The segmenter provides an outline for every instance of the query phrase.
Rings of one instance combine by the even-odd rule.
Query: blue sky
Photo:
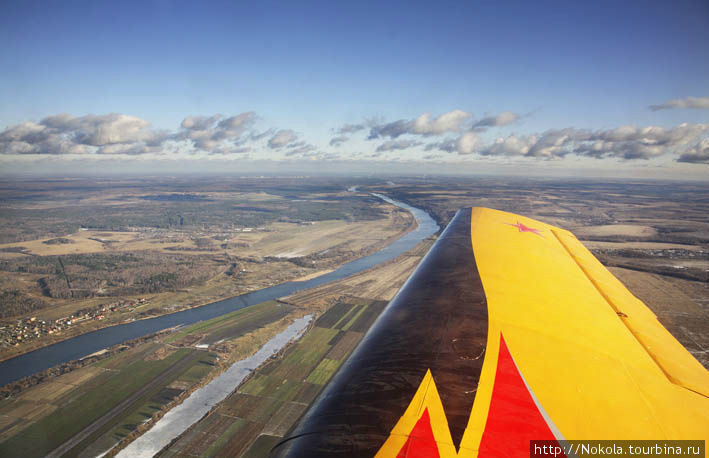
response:
[[[709,177],[709,145],[703,125],[709,122],[709,5],[706,1],[482,2],[201,2],[145,1],[138,2],[4,1],[0,5],[0,130],[3,167],[14,172],[56,167],[67,161],[91,163],[103,161],[158,164],[164,160],[238,164],[264,160],[295,162],[385,162],[406,169],[406,163],[449,163],[494,170],[520,166],[568,170],[588,164],[600,170],[622,168],[632,175],[642,168],[666,176],[688,172],[697,177]],[[81,118],[87,115],[105,116],[113,112],[150,123],[137,130],[166,130],[165,141],[143,154],[99,147],[146,140],[119,135],[60,153],[50,150],[59,142],[87,138],[86,130],[116,128],[116,118]],[[185,117],[223,115],[221,119],[249,112],[256,114],[243,128],[230,131],[230,154],[223,144],[210,143],[201,151],[180,126]],[[372,138],[372,128],[399,120],[412,122],[426,112],[433,118],[459,109],[470,116],[437,129],[406,129],[395,136]],[[49,129],[41,120],[64,112],[77,120],[45,131],[41,148],[11,129],[29,122]],[[475,130],[474,147],[451,146],[482,118],[512,112],[515,120]],[[269,149],[267,135],[257,141],[244,139],[269,131],[293,131],[292,143]],[[574,131],[554,150],[540,148],[546,131],[573,127]],[[335,147],[328,143],[346,123],[366,125]],[[395,149],[370,158],[384,141],[398,142]],[[622,126],[633,126],[639,130],[622,138],[610,134]],[[658,111],[647,108],[672,100],[680,101]],[[430,144],[443,144],[447,139],[448,149],[425,148]],[[675,132],[682,123],[701,127]],[[496,144],[516,143],[514,148],[490,148]],[[662,134],[642,128],[662,127]]]

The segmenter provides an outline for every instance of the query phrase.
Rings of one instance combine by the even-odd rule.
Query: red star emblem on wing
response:
[[[519,232],[526,232],[533,233],[540,236],[544,236],[539,232],[542,230],[538,229],[529,227],[518,221],[516,224],[512,224],[508,223],[506,224],[513,226],[513,227],[517,227]]]

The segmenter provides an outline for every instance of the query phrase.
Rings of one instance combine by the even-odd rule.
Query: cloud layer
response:
[[[164,133],[150,130],[150,123],[137,117],[115,113],[104,115],[91,115],[76,117],[66,114],[59,114],[42,119],[39,123],[28,121],[5,129],[0,135],[0,153],[9,154],[79,154],[95,151],[102,153],[112,150],[121,149],[129,150],[139,144],[144,148],[154,146],[162,141]]]
[[[298,137],[294,131],[288,129],[284,129],[278,131],[272,136],[268,142],[268,146],[273,149],[278,149],[286,146],[296,141]]]
[[[499,126],[504,126],[512,123],[516,121],[521,117],[517,114],[510,111],[506,111],[497,115],[485,117],[475,123],[472,128],[476,129]]]
[[[694,149],[688,145],[701,141],[700,137],[709,132],[709,124],[691,124],[685,123],[670,129],[654,126],[645,127],[623,126],[614,129],[593,131],[573,128],[553,129],[537,135],[499,137],[490,144],[481,148],[478,152],[484,156],[522,156],[551,159],[563,157],[570,154],[595,158],[619,158],[628,160],[639,159],[650,159],[667,153],[690,154]],[[701,156],[702,152],[696,150],[694,154]]]
[[[377,147],[376,151],[379,152],[389,151],[404,150],[417,146],[421,145],[424,143],[414,140],[407,140],[403,139],[401,140],[390,140],[383,143]]]
[[[192,145],[195,149],[212,153],[245,152],[244,148],[239,146],[242,134],[252,127],[257,118],[255,112],[247,112],[228,117],[218,114],[211,116],[187,116],[181,123],[181,131],[165,136],[162,140],[185,141]]]
[[[216,114],[209,116],[186,116],[175,131],[156,130],[151,128],[150,122],[137,117],[123,114],[89,115],[78,117],[67,114],[60,114],[47,117],[37,123],[30,121],[9,127],[0,133],[0,154],[126,154],[133,155],[153,153],[183,152],[187,153],[202,152],[210,154],[239,154],[247,152],[261,140],[269,137],[268,146],[273,149],[278,149],[296,141],[298,135],[292,130],[268,130],[259,133],[253,130],[258,117],[253,111],[231,116]]]
[[[666,109],[678,109],[676,108],[684,109],[688,108],[697,109],[709,109],[709,97],[688,97],[683,99],[673,99],[659,105],[651,105],[649,107],[652,111],[656,111]]]
[[[679,162],[694,163],[700,163],[709,164],[709,139],[702,139],[699,143],[683,152],[678,159]]]
[[[255,129],[260,120],[256,113],[250,111],[231,116],[216,114],[205,116],[186,116],[175,130],[155,130],[148,121],[131,115],[113,113],[102,115],[73,116],[68,114],[59,114],[46,117],[37,122],[29,121],[8,127],[0,133],[0,155],[129,155],[181,153],[183,158],[192,155],[231,155],[235,157],[251,157],[245,153],[258,153],[267,158],[279,160],[303,159],[312,160],[368,159],[389,160],[393,157],[414,161],[449,160],[456,156],[469,156],[466,160],[484,157],[517,157],[543,159],[560,159],[571,156],[601,159],[646,160],[667,156],[684,163],[709,164],[709,123],[685,123],[672,127],[626,125],[610,129],[595,130],[570,127],[552,129],[539,133],[501,135],[497,128],[514,125],[521,118],[519,114],[509,111],[477,118],[467,111],[456,109],[436,116],[427,111],[416,117],[388,122],[380,118],[367,119],[358,124],[347,124],[331,131],[336,135],[320,147],[295,130],[284,128]],[[666,102],[667,107],[702,106],[709,98],[694,98]],[[372,146],[358,152],[348,151],[347,145],[359,132],[361,141],[370,140]]]
[[[461,131],[463,127],[463,123],[472,117],[471,113],[456,109],[434,118],[431,113],[424,113],[414,119],[408,120],[403,119],[387,123],[381,123],[371,122],[362,124],[370,128],[368,138],[370,140],[382,137],[387,137],[394,139],[405,134],[429,136]],[[349,125],[351,129],[354,125]]]

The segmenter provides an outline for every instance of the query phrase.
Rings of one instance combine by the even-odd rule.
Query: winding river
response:
[[[81,358],[103,349],[120,343],[175,326],[192,324],[201,321],[211,319],[242,308],[289,295],[301,290],[307,289],[344,278],[394,258],[411,249],[427,237],[439,231],[439,226],[425,211],[394,200],[380,194],[372,193],[378,198],[411,212],[417,221],[418,227],[380,250],[368,256],[346,263],[336,270],[306,281],[291,281],[220,301],[170,314],[109,327],[85,334],[0,362],[0,386],[58,365]]]

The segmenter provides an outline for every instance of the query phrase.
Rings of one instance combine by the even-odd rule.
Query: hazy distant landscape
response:
[[[5,320],[0,358],[49,342],[63,334],[76,332],[78,322],[86,330],[116,322],[168,312],[325,271],[378,248],[410,227],[411,216],[381,203],[376,197],[348,193],[344,187],[328,180],[226,180],[204,184],[199,181],[147,179],[119,181],[66,180],[16,183],[0,192],[3,204],[0,218],[0,275],[1,319]],[[16,321],[35,318],[18,336]]]
[[[70,336],[113,323],[174,311],[295,279],[308,278],[376,250],[411,228],[412,217],[402,210],[389,207],[366,192],[380,192],[429,212],[444,227],[460,207],[483,206],[518,213],[572,230],[598,258],[626,282],[642,276],[636,294],[651,303],[668,288],[647,286],[662,282],[679,287],[692,303],[705,304],[709,269],[709,186],[700,183],[559,181],[511,178],[413,178],[381,179],[361,178],[327,178],[111,179],[106,181],[75,179],[7,182],[0,192],[0,321],[3,325],[0,359]],[[346,190],[359,185],[358,193]],[[680,333],[693,333],[685,326]],[[697,355],[706,363],[707,355]]]

